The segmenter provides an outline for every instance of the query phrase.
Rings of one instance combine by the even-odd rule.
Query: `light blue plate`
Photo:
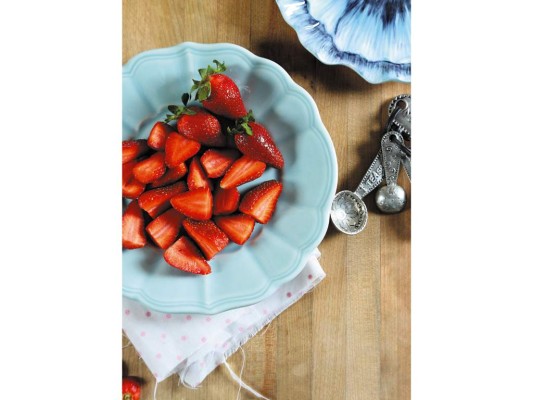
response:
[[[198,79],[198,69],[213,63],[213,59],[224,61],[227,67],[226,74],[233,78],[240,89],[247,109],[252,109],[258,122],[263,123],[271,132],[285,159],[285,166],[282,172],[269,167],[260,180],[239,187],[241,193],[259,182],[274,178],[282,181],[284,188],[275,212],[268,225],[257,224],[249,241],[243,247],[232,243],[210,261],[212,273],[206,276],[187,274],[169,266],[162,257],[163,251],[150,246],[123,252],[123,295],[139,301],[154,310],[171,313],[200,313],[211,314],[259,302],[300,272],[312,251],[322,241],[328,226],[330,208],[337,182],[337,164],[335,152],[329,135],[321,121],[316,105],[308,93],[294,82],[279,65],[232,44],[200,44],[187,42],[173,47],[144,52],[132,58],[123,68],[123,139],[147,137],[155,121],[163,119],[168,104],[179,104],[182,93],[189,91],[193,78]]]
[[[295,30],[302,45],[323,63],[344,65],[350,67],[370,83],[379,83],[387,81],[411,82],[411,0],[276,0],[282,15],[288,24]]]

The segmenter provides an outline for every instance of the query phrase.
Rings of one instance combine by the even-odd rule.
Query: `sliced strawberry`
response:
[[[236,215],[220,216],[215,217],[215,222],[220,229],[226,233],[230,240],[240,245],[242,245],[248,240],[252,233],[255,225],[255,221],[253,217],[245,214],[234,214]]]
[[[255,187],[245,194],[240,204],[239,209],[242,213],[252,216],[258,223],[266,224],[270,219],[276,207],[277,202],[282,190],[282,184],[275,180],[269,180]]]
[[[198,220],[207,220],[212,217],[213,199],[211,192],[208,188],[201,188],[174,195],[170,201],[172,206],[177,210],[188,217]]]
[[[160,178],[164,174],[166,170],[165,159],[165,154],[162,152],[157,152],[148,158],[138,162],[133,169],[133,173],[135,178],[140,182],[146,184],[150,183]]]
[[[190,237],[194,240],[205,256],[207,260],[209,260],[220,251],[228,245],[229,241],[228,237],[220,228],[216,226],[212,220],[202,221],[197,221],[187,218],[183,222],[183,227]]]
[[[165,152],[166,156],[165,161],[168,167],[173,168],[177,166],[195,155],[200,150],[201,146],[199,142],[187,138],[177,132],[173,132],[168,135],[165,147]]]
[[[133,169],[137,162],[134,160],[129,162],[122,164],[122,196],[131,199],[135,199],[139,197],[139,195],[143,193],[145,189],[145,185],[134,178],[133,173]]]
[[[270,134],[264,126],[253,121],[253,116],[250,110],[250,114],[245,118],[241,126],[246,132],[235,134],[234,139],[237,148],[244,154],[273,166],[274,167],[280,169],[284,167],[284,160],[282,154],[272,138]],[[244,128],[247,124],[248,128]],[[239,128],[238,124],[237,131]]]
[[[174,243],[178,235],[185,216],[174,209],[170,208],[149,223],[146,228],[147,232],[153,240],[160,248],[165,249]]]
[[[156,150],[164,150],[166,142],[168,136],[171,132],[175,132],[174,128],[164,122],[158,121],[154,125],[149,135],[147,142],[148,146]]]
[[[220,124],[216,117],[200,107],[196,106],[192,106],[187,108],[193,112],[181,114],[178,118],[177,127],[178,132],[189,139],[195,140],[207,146],[222,147],[226,145],[226,135],[222,132]]]
[[[266,168],[266,164],[264,162],[256,160],[248,156],[244,155],[233,163],[220,182],[220,188],[227,189],[238,186],[258,178],[263,174]]]
[[[122,142],[122,163],[125,163],[134,160],[139,157],[145,154],[150,150],[147,144],[147,139],[139,139],[137,140],[126,140]]]
[[[138,200],[140,207],[146,211],[153,219],[164,211],[170,208],[170,199],[174,196],[185,191],[187,187],[183,181],[179,181],[172,185],[154,189],[147,191],[140,195]]]
[[[185,163],[183,163],[174,168],[168,168],[164,175],[160,178],[152,182],[151,184],[152,188],[165,186],[173,183],[177,181],[183,177],[187,172],[187,167]]]
[[[133,200],[127,207],[122,218],[122,244],[125,249],[133,249],[145,246],[146,242],[146,237],[144,231],[144,219],[141,208],[139,206],[137,200]]]
[[[189,190],[193,190],[201,188],[208,188],[211,190],[213,189],[213,185],[210,179],[208,179],[206,174],[200,162],[200,158],[196,156],[192,160],[189,166],[189,173],[187,177],[187,185]]]
[[[237,188],[224,189],[219,187],[215,190],[213,202],[214,202],[213,209],[213,214],[215,215],[230,214],[234,212],[238,209],[240,194]]]
[[[211,273],[211,269],[209,265],[202,255],[198,248],[186,237],[182,236],[164,252],[164,259],[171,266],[186,272],[205,275]]]
[[[122,196],[129,199],[137,199],[144,191],[146,187],[145,185],[138,181],[134,178],[133,178],[125,185],[123,185],[122,190]]]
[[[207,174],[208,178],[217,178],[223,176],[228,169],[231,165],[240,155],[239,151],[232,149],[217,150],[213,149],[208,149],[202,156],[200,160],[203,167]]]

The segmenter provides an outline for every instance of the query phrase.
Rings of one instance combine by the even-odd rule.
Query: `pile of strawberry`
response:
[[[192,92],[182,95],[183,106],[168,105],[169,113],[164,122],[156,122],[147,139],[125,140],[122,144],[122,196],[131,200],[122,217],[122,242],[125,249],[133,249],[145,246],[149,237],[155,245],[165,250],[164,258],[168,264],[181,270],[197,274],[209,274],[212,270],[207,262],[231,242],[242,245],[250,238],[256,222],[264,225],[270,220],[282,190],[282,184],[274,179],[264,182],[241,194],[238,186],[261,177],[267,167],[282,169],[284,165],[283,157],[266,128],[255,121],[252,111],[247,112],[238,88],[234,81],[224,74],[225,65],[214,60],[216,66],[198,70],[202,80],[193,80]],[[191,97],[196,91],[195,98],[201,105],[187,106]]]

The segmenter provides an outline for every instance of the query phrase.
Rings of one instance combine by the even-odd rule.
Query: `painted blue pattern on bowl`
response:
[[[410,41],[411,7],[410,0],[276,0],[285,21],[296,31],[303,46],[325,64],[338,64],[350,67],[371,83],[390,81],[411,82],[411,46]]]
[[[294,82],[279,65],[232,44],[209,44],[183,43],[173,47],[148,51],[135,56],[123,67],[123,139],[147,137],[155,121],[163,119],[168,105],[178,103],[182,93],[188,91],[199,69],[217,59],[226,63],[228,75],[233,78],[241,90],[245,104],[271,132],[285,159],[285,168],[281,172],[270,167],[259,180],[239,187],[241,193],[260,182],[271,179],[282,180],[284,187],[276,211],[268,225],[257,224],[250,240],[243,246],[231,244],[209,262],[213,271],[209,276],[198,276],[184,273],[169,266],[162,257],[162,251],[151,246],[123,252],[123,295],[139,301],[153,310],[172,313],[215,313],[259,302],[300,272],[309,256],[325,235],[329,221],[329,210],[337,182],[337,163],[334,148],[329,135],[321,121],[316,105],[308,93]]]

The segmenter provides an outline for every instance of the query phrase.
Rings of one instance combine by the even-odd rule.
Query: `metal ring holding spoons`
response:
[[[390,103],[388,108],[389,122],[386,131],[392,130],[392,129],[400,133],[406,141],[410,141],[411,135],[411,96],[408,94],[403,94],[395,97]]]

